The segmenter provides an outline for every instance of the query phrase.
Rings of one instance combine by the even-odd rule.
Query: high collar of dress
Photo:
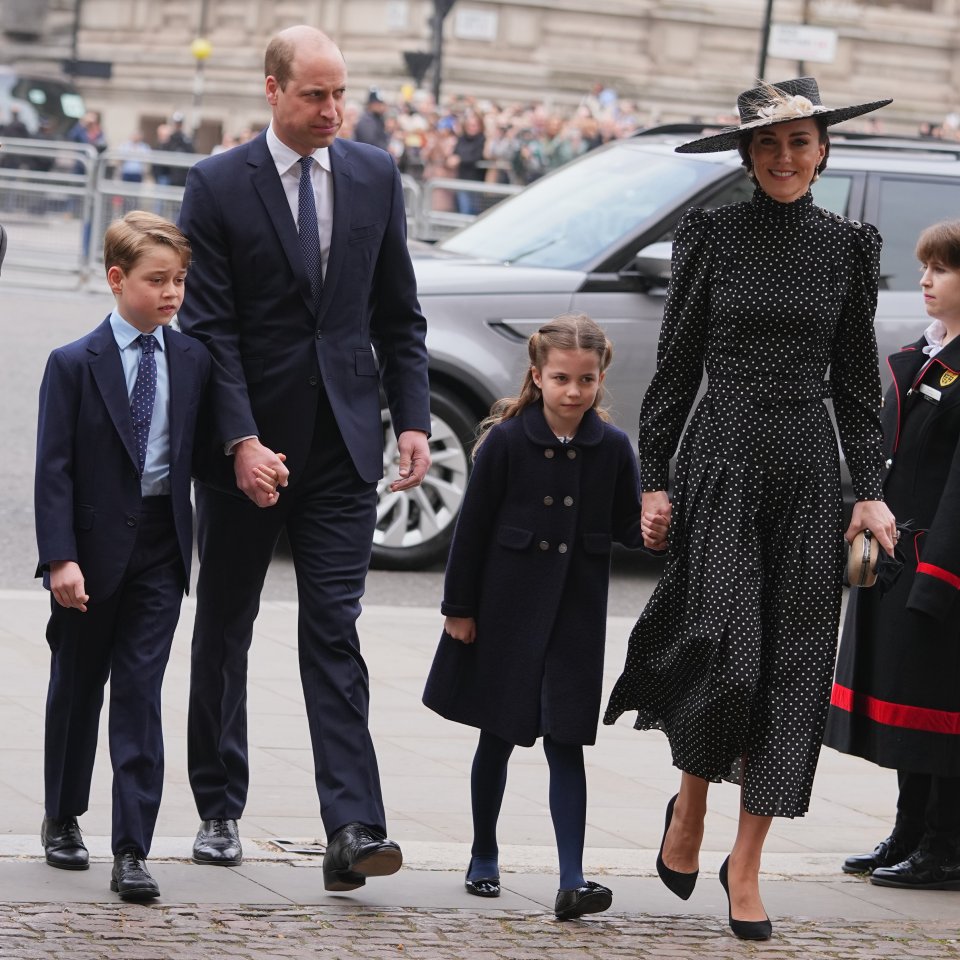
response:
[[[812,216],[814,212],[813,196],[809,190],[802,196],[793,202],[785,203],[775,200],[765,193],[761,187],[757,186],[752,199],[752,203],[755,209],[762,218],[780,223],[800,222]]]

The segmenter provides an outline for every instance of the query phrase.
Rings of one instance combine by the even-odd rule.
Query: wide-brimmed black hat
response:
[[[877,109],[891,103],[891,98],[847,106],[831,108],[823,105],[816,80],[812,77],[802,77],[773,83],[761,82],[756,86],[740,94],[736,100],[740,121],[739,125],[723,129],[717,133],[676,147],[677,153],[703,153],[735,149],[742,134],[760,128],[806,118],[818,118],[830,126]]]

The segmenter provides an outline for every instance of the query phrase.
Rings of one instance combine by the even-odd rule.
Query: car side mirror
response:
[[[639,279],[645,290],[650,290],[666,288],[669,283],[671,275],[672,241],[660,241],[641,248],[630,263],[630,272]]]

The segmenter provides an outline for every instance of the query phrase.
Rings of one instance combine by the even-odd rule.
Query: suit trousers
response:
[[[363,481],[357,474],[325,397],[321,397],[309,459],[299,475],[293,474],[274,507],[260,508],[244,496],[225,493],[198,482],[196,489],[200,567],[192,655],[188,735],[188,762],[191,785],[201,819],[241,817],[246,803],[249,779],[246,692],[248,655],[265,576],[281,531],[286,529],[296,575],[299,606],[298,631],[299,665],[314,758],[316,785],[326,836],[353,820],[386,830],[376,757],[368,726],[368,670],[361,654],[356,625],[370,559],[376,512],[376,484]]]
[[[922,838],[934,852],[960,852],[960,777],[949,777],[898,770],[899,789],[895,832],[917,843]]]
[[[46,633],[52,656],[46,708],[44,773],[46,815],[56,819],[82,815],[87,810],[105,685],[110,680],[108,733],[113,774],[112,851],[134,849],[144,857],[149,853],[161,798],[164,772],[164,755],[161,722],[161,687],[180,610],[185,574],[169,497],[144,498],[135,545],[119,588],[108,598],[91,597],[86,613],[62,607],[51,598],[52,610]]]

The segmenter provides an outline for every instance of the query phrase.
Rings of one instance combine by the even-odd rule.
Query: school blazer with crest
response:
[[[79,340],[51,352],[40,388],[35,485],[35,517],[39,559],[36,574],[49,587],[49,563],[62,559],[79,563],[92,602],[108,597],[118,588],[135,544],[142,497],[127,387],[120,355],[108,316],[100,326]],[[176,531],[188,587],[192,552],[191,468],[197,416],[211,371],[211,358],[203,344],[168,327],[163,329],[164,349],[169,375],[170,409],[170,488]]]
[[[910,500],[915,516],[897,516],[898,521],[912,520],[915,527],[927,531],[914,539],[916,557],[916,576],[907,601],[907,608],[941,620],[949,614],[960,591],[960,337],[951,341],[931,360],[922,350],[927,341],[922,337],[889,357],[887,362],[893,377],[881,414],[888,471],[898,471],[898,488],[903,489],[903,471],[909,471]],[[940,397],[918,435],[911,434],[910,459],[900,457],[904,419],[908,404],[928,402],[916,394],[921,379],[940,391]],[[940,378],[931,379],[928,367],[940,371]]]

